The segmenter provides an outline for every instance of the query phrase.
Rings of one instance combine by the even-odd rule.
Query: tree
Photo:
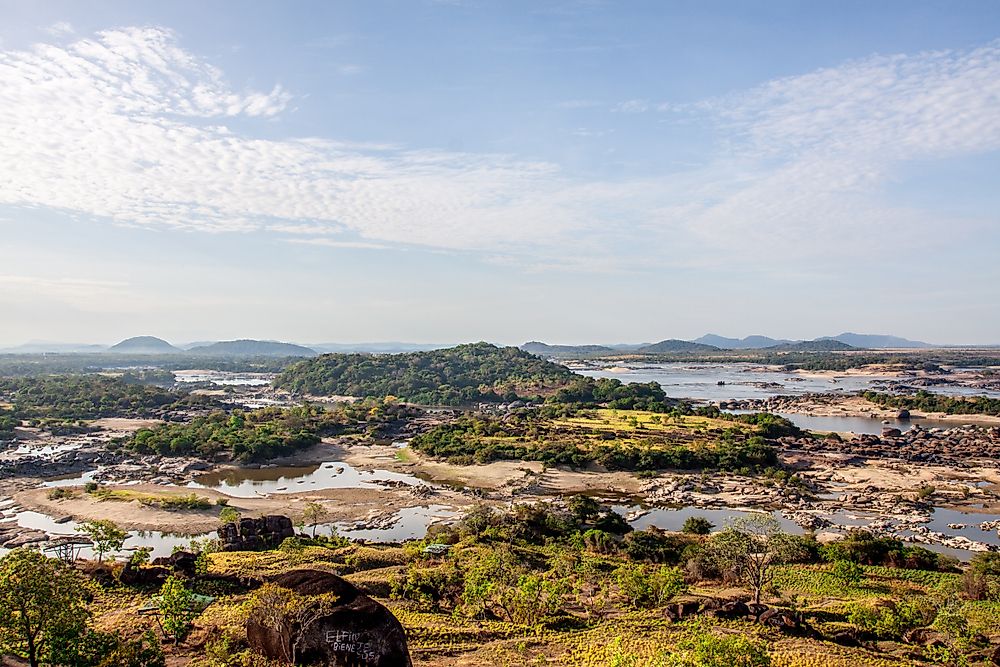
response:
[[[723,531],[709,541],[707,547],[711,557],[722,571],[736,576],[752,590],[755,603],[759,605],[763,589],[772,582],[775,574],[774,566],[794,559],[800,550],[791,536],[781,531],[779,522],[770,514],[752,513],[736,519]]]
[[[673,597],[685,590],[683,575],[677,567],[664,566],[655,567],[639,564],[623,564],[612,573],[612,577],[630,606],[634,608],[650,608],[664,605]]]
[[[62,562],[26,549],[16,549],[0,559],[0,649],[27,658],[31,667],[36,667],[42,662],[55,662],[54,658],[84,632],[89,615],[86,605],[86,585],[80,574]]]
[[[175,644],[182,640],[190,628],[191,623],[198,613],[195,608],[196,602],[193,592],[186,588],[181,580],[175,576],[169,576],[161,588],[158,603],[162,626],[165,633],[173,638]]]
[[[308,503],[305,507],[303,513],[303,519],[307,524],[311,526],[312,531],[311,536],[315,539],[317,525],[324,522],[329,516],[329,512],[324,506],[317,502],[313,501]]]
[[[102,562],[104,554],[118,551],[122,549],[128,534],[112,521],[108,520],[92,520],[79,525],[76,530],[85,534],[94,544],[94,550],[98,555],[98,561]]]
[[[226,506],[220,511],[219,518],[220,522],[224,524],[227,523],[233,523],[238,522],[241,517],[240,511],[232,507]]]
[[[690,534],[701,535],[706,535],[710,534],[715,525],[705,517],[693,516],[686,519],[682,527],[682,532]]]

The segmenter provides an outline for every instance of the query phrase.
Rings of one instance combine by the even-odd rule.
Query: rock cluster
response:
[[[1000,427],[988,427],[966,426],[948,429],[926,429],[916,426],[911,429],[901,433],[896,429],[884,429],[882,435],[859,435],[850,439],[782,437],[778,442],[786,448],[810,452],[833,452],[868,458],[887,458],[965,468],[971,466],[974,460],[1000,460]]]
[[[293,524],[290,518],[278,515],[271,515],[258,518],[242,518],[236,522],[224,524],[217,530],[222,551],[254,551],[278,548],[284,539],[295,536]]]

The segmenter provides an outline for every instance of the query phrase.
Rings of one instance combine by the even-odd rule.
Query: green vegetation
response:
[[[937,553],[921,547],[908,545],[895,538],[876,536],[866,530],[856,529],[851,531],[842,539],[822,546],[820,552],[824,559],[830,562],[844,561],[864,565],[883,566],[912,569],[933,570],[938,568],[941,558]]]
[[[378,434],[380,430],[414,414],[415,410],[392,400],[364,401],[341,405],[331,410],[309,405],[286,409],[271,407],[252,411],[234,410],[228,413],[220,411],[197,417],[186,423],[169,423],[139,430],[123,444],[138,454],[157,454],[165,456],[223,456],[242,461],[257,461],[290,454],[318,443],[324,435],[355,433]]]
[[[777,459],[773,448],[748,425],[734,425],[728,421],[692,416],[668,415],[636,410],[620,411],[601,409],[576,413],[570,417],[559,419],[543,417],[543,411],[525,411],[500,418],[479,415],[465,416],[437,427],[412,439],[411,446],[418,451],[457,463],[483,463],[496,460],[525,460],[582,467],[592,462],[614,470],[702,469],[748,470],[774,465]]]
[[[326,412],[306,406],[284,410],[276,408],[269,408],[248,412],[236,410],[231,413],[217,412],[195,418],[189,423],[159,425],[153,428],[139,430],[132,437],[127,447],[140,454],[154,453],[166,456],[191,455],[209,456],[224,453],[237,460],[259,460],[289,454],[316,444],[320,439],[320,432],[334,425],[324,420]]]
[[[576,376],[567,369],[513,347],[500,348],[486,343],[475,343],[440,350],[402,354],[371,355],[355,354],[329,354],[296,363],[281,373],[275,382],[276,386],[299,394],[322,395],[336,395],[379,398],[393,396],[412,403],[440,405],[459,405],[480,402],[497,402],[544,395],[565,384]]]
[[[87,617],[85,601],[86,587],[82,578],[77,572],[61,562],[49,559],[34,551],[18,549],[0,559],[0,646],[3,650],[27,659],[31,667],[36,667],[41,663],[63,663],[73,644],[84,633]]]
[[[102,562],[105,554],[120,551],[123,547],[128,534],[112,521],[108,520],[92,520],[83,523],[77,527],[77,531],[82,533],[93,542],[93,550],[98,556],[98,562]]]
[[[184,395],[153,386],[130,383],[122,379],[100,375],[0,378],[0,399],[13,404],[12,417],[25,420],[57,419],[62,420],[77,420],[116,416],[143,417],[157,416],[164,410],[185,398]]]
[[[1000,399],[983,396],[971,397],[954,397],[931,393],[924,390],[920,390],[912,395],[897,395],[867,391],[862,395],[865,399],[880,406],[893,408],[950,414],[980,414],[1000,416]]]
[[[762,602],[793,625],[761,623],[747,611],[727,615],[724,605],[753,599],[754,583],[733,566],[740,558],[718,556],[747,525],[735,524],[714,535],[669,533],[653,529],[631,532],[620,516],[590,497],[577,496],[562,502],[516,505],[507,511],[479,505],[454,525],[434,526],[426,538],[399,546],[354,545],[343,539],[292,538],[272,552],[203,552],[194,576],[174,575],[154,599],[163,617],[169,663],[196,667],[268,664],[248,647],[247,620],[290,631],[316,617],[316,602],[329,611],[337,607],[337,598],[305,598],[275,585],[247,586],[241,580],[264,580],[294,568],[334,570],[387,606],[405,627],[411,653],[420,664],[504,667],[544,664],[556,667],[696,667],[732,665],[747,667],[900,667],[912,665],[986,665],[992,650],[988,640],[1000,631],[1000,554],[982,554],[965,574],[859,565],[843,560],[827,563],[813,539],[791,537],[768,527],[755,533],[789,546],[796,556],[778,558],[773,546],[756,543],[749,551],[773,554],[765,561],[773,575],[760,592]],[[41,653],[39,661],[86,667],[162,667],[160,645],[147,634],[153,622],[133,614],[158,591],[142,584],[125,584],[104,575],[114,566],[81,563],[73,591],[80,599],[76,623],[60,633],[70,653]],[[202,612],[194,594],[211,594],[217,601]],[[0,573],[0,606],[12,598]],[[14,652],[12,634],[0,633],[6,650]],[[50,567],[71,571],[68,567],[32,554]],[[424,550],[430,544],[449,544],[448,551]],[[137,558],[134,568],[149,567]]]
[[[557,391],[546,399],[546,405],[568,405],[576,407],[606,407],[614,409],[634,410],[645,410],[657,412],[666,412],[677,407],[679,402],[667,397],[659,384],[655,382],[626,384],[616,379],[583,377],[579,375],[571,382]]]
[[[200,496],[193,492],[188,494],[139,492],[126,489],[98,489],[90,493],[94,498],[102,501],[137,502],[144,506],[157,508],[169,511],[176,510],[204,510],[213,507],[212,501],[204,496]]]
[[[195,601],[194,593],[184,585],[183,581],[175,576],[169,576],[162,586],[157,600],[157,604],[161,617],[161,622],[165,633],[172,638],[175,644],[182,640],[190,630],[192,621],[198,614]]]
[[[19,424],[20,420],[15,417],[13,412],[0,406],[0,441],[13,439],[15,435],[15,429]]]
[[[653,664],[658,664],[664,667],[769,667],[772,663],[769,649],[766,642],[745,634],[715,633],[704,623],[694,623],[692,627],[693,632],[679,641],[672,652],[661,654]]]
[[[690,534],[701,535],[706,535],[710,534],[715,525],[705,517],[688,517],[685,521],[682,527],[682,532]]]

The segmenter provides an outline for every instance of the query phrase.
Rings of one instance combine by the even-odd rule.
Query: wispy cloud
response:
[[[73,26],[69,22],[61,21],[53,24],[46,28],[46,32],[55,36],[61,36],[70,35],[75,33]]]
[[[944,222],[921,211],[887,203],[880,195],[896,166],[908,160],[942,158],[1000,150],[1000,42],[968,50],[927,52],[910,55],[876,56],[801,75],[774,80],[743,93],[704,102],[696,106],[726,130],[728,160],[717,160],[715,167],[731,171],[721,184],[717,182],[711,203],[688,210],[689,226],[706,237],[740,237],[762,243],[788,245],[819,253],[851,243],[868,242],[868,247],[879,248],[881,240],[930,238]],[[982,219],[950,220],[952,233],[983,224]]]
[[[627,113],[642,113],[647,111],[650,106],[648,101],[641,99],[631,99],[617,104],[612,110],[616,112]]]
[[[390,248],[390,246],[383,244],[361,241],[345,241],[322,237],[316,238],[293,238],[285,239],[286,242],[295,244],[312,245],[336,248],[382,250]]]
[[[49,207],[129,225],[222,232],[251,231],[272,234],[291,243],[376,250],[397,244],[479,252],[539,266],[576,270],[610,270],[615,262],[644,267],[655,262],[694,267],[741,263],[783,271],[761,251],[794,249],[796,257],[832,253],[863,238],[877,251],[880,240],[928,237],[940,222],[921,211],[890,205],[881,194],[899,162],[1000,149],[1000,46],[863,59],[832,68],[769,82],[751,90],[689,106],[658,105],[662,113],[681,113],[717,127],[725,140],[697,169],[640,179],[605,181],[572,179],[555,164],[511,156],[411,149],[399,145],[361,144],[311,137],[257,138],[250,131],[254,120],[286,115],[293,96],[277,83],[268,90],[237,90],[221,71],[180,47],[176,35],[160,28],[131,28],[103,32],[65,45],[39,45],[28,51],[0,51],[0,204]],[[623,114],[651,111],[655,105],[637,97],[612,109]],[[562,102],[564,108],[586,108],[588,100]],[[981,222],[964,220],[950,226],[952,231]]]

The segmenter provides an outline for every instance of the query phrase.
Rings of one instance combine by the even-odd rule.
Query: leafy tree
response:
[[[329,516],[329,511],[320,503],[312,501],[305,506],[303,512],[303,519],[307,525],[311,526],[312,531],[311,536],[315,539],[317,526],[327,520]]]
[[[240,511],[232,507],[226,506],[220,512],[219,517],[220,523],[234,523],[239,521],[241,517]]]
[[[775,566],[796,559],[800,550],[796,542],[780,529],[778,521],[769,514],[753,513],[734,520],[730,526],[709,541],[707,547],[709,552],[721,571],[734,575],[752,590],[755,603],[760,604],[763,589],[773,581],[775,574]]]
[[[665,566],[654,567],[638,564],[623,564],[612,573],[612,577],[630,606],[637,608],[647,608],[661,606],[686,589],[680,568]]]
[[[102,562],[104,554],[120,551],[129,535],[116,524],[109,520],[93,520],[82,523],[76,530],[86,535],[94,544],[93,548],[98,556],[98,562]]]
[[[80,574],[62,562],[25,549],[16,549],[0,559],[0,646],[5,651],[26,658],[32,667],[36,667],[42,662],[53,662],[84,632],[89,615],[86,605],[86,585]]]
[[[195,608],[195,600],[194,593],[186,587],[178,577],[170,575],[162,586],[157,603],[161,617],[161,622],[165,633],[173,638],[175,644],[182,640],[189,630],[194,619],[199,614]]]
[[[710,534],[715,525],[705,517],[693,516],[686,519],[682,527],[682,532],[697,535],[706,535]]]

